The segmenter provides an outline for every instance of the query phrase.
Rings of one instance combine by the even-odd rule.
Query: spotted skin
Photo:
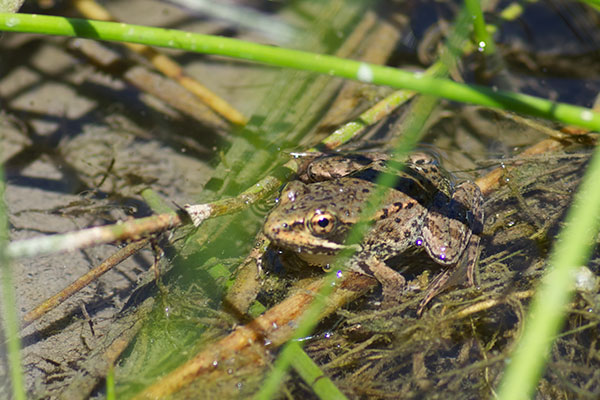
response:
[[[464,182],[453,188],[450,180],[444,171],[430,155],[417,153],[409,157],[400,171],[392,168],[393,164],[385,155],[377,153],[371,157],[360,155],[319,157],[310,163],[299,181],[290,182],[282,192],[279,202],[267,217],[263,231],[275,246],[296,252],[300,258],[313,265],[326,266],[346,246],[344,242],[352,226],[358,222],[366,202],[376,187],[375,181],[381,173],[397,175],[397,183],[392,187],[385,189],[381,206],[372,218],[372,225],[361,242],[358,250],[348,263],[350,269],[373,276],[383,285],[384,306],[390,306],[399,300],[404,284],[403,276],[386,265],[385,260],[411,250],[423,249],[436,262],[445,267],[444,271],[432,281],[418,309],[419,314],[433,297],[466,274],[467,282],[472,285],[478,255],[479,237],[483,222],[483,199],[479,189],[473,182]]]

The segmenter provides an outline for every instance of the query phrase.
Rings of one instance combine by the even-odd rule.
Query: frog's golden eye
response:
[[[335,216],[327,212],[317,212],[312,216],[308,222],[308,226],[312,233],[316,235],[325,235],[329,233],[334,229],[336,222]]]

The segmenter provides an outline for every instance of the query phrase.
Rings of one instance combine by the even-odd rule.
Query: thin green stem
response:
[[[6,342],[13,398],[17,400],[25,400],[26,398],[24,386],[20,352],[21,346],[19,335],[19,324],[16,312],[15,292],[12,275],[10,259],[7,254],[6,250],[7,238],[7,222],[6,210],[4,202],[4,190],[3,171],[0,165],[0,282],[2,290],[0,290],[0,307],[2,311],[4,333],[6,336]]]
[[[360,242],[369,227],[368,222],[359,222],[353,226],[346,241],[347,249],[339,254],[321,289],[307,310],[302,316],[297,329],[292,340],[285,345],[275,363],[273,369],[267,377],[255,399],[260,400],[266,400],[274,397],[293,360],[294,350],[288,348],[300,345],[294,342],[309,335],[319,321],[318,317],[323,309],[327,298],[333,289],[339,272],[344,270],[347,262],[356,250],[352,245]],[[406,129],[395,147],[394,156],[401,157],[411,151],[419,140],[425,122],[438,102],[438,99],[431,97],[419,97],[413,106],[412,117],[405,123]],[[392,174],[381,174],[376,181],[376,189],[370,197],[361,215],[366,216],[373,216],[386,190],[393,185],[397,177]]]
[[[293,359],[294,351],[293,346],[299,346],[297,342],[300,339],[307,336],[312,332],[319,320],[319,315],[324,308],[325,304],[327,298],[334,288],[335,281],[338,279],[334,268],[327,275],[322,287],[306,311],[302,316],[299,324],[293,337],[283,348],[274,364],[273,369],[265,380],[259,392],[255,397],[256,400],[268,400],[274,398],[284,378]]]
[[[115,384],[114,367],[110,367],[107,374],[106,379],[106,400],[115,400],[116,398]]]
[[[474,36],[478,46],[485,54],[490,55],[495,53],[495,45],[491,37],[486,28],[486,24],[482,12],[480,0],[465,0],[465,7],[473,20],[473,28]]]
[[[293,342],[289,347],[289,351],[291,356],[294,360],[293,368],[312,389],[319,398],[325,400],[347,400],[347,398],[324,373],[314,361],[308,356],[297,342]]]
[[[124,41],[162,47],[167,47],[196,52],[227,56],[277,66],[315,72],[397,88],[413,90],[421,93],[463,102],[508,110],[559,121],[563,123],[576,125],[594,130],[600,130],[600,114],[586,108],[560,103],[522,94],[494,90],[488,87],[461,84],[450,80],[429,77],[422,74],[325,55],[252,43],[235,39],[198,34],[187,32],[119,23],[26,14],[16,14],[0,13],[0,30],[18,32],[27,32],[54,35],[73,36],[112,41]]]
[[[544,369],[554,341],[564,322],[564,310],[572,297],[574,284],[574,271],[578,266],[585,265],[596,242],[595,239],[600,229],[600,220],[598,213],[600,204],[600,148],[597,148],[593,156],[580,188],[568,213],[565,226],[561,231],[548,263],[548,271],[535,295],[528,313],[523,334],[511,359],[501,383],[499,391],[499,399],[530,399]]]

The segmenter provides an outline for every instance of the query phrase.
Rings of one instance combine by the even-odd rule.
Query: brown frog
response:
[[[352,270],[373,276],[383,285],[384,305],[388,306],[398,300],[405,283],[403,276],[388,266],[384,261],[413,250],[424,249],[430,257],[446,268],[431,283],[418,309],[419,315],[430,300],[447,286],[460,282],[466,273],[468,284],[473,285],[483,218],[483,198],[477,185],[469,181],[454,186],[433,157],[419,152],[409,157],[399,170],[384,154],[323,156],[312,161],[300,177],[304,182],[292,181],[283,190],[278,203],[267,217],[263,231],[275,246],[296,252],[300,258],[312,265],[327,266],[342,249],[346,248],[345,241],[349,231],[359,219],[366,201],[377,186],[376,178],[383,173],[398,175],[394,187],[385,188],[382,203],[372,218],[373,222],[347,266]]]

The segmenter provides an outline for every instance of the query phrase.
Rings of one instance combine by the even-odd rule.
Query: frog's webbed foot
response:
[[[375,277],[382,286],[383,299],[382,308],[390,308],[400,303],[405,285],[405,278],[398,272],[388,266],[384,262],[373,257],[361,262],[361,269],[366,273]]]

